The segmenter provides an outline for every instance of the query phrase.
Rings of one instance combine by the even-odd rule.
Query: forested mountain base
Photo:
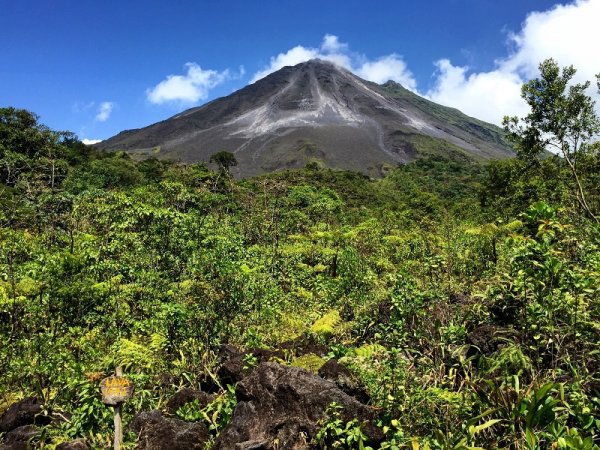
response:
[[[505,161],[486,166],[432,156],[395,169],[381,181],[357,174],[314,167],[234,182],[224,168],[215,172],[201,165],[184,166],[150,159],[135,163],[124,153],[95,153],[69,135],[46,129],[27,111],[1,109],[0,126],[0,414],[23,397],[36,396],[52,422],[32,438],[31,446],[50,449],[69,439],[84,438],[92,448],[110,448],[113,412],[99,401],[98,382],[120,365],[136,386],[134,397],[123,406],[126,424],[140,411],[159,409],[167,413],[167,400],[183,387],[213,390],[208,404],[194,401],[170,412],[177,418],[206,424],[210,446],[227,425],[239,396],[219,375],[224,343],[243,349],[243,370],[250,372],[263,358],[315,372],[328,360],[337,359],[360,383],[384,440],[370,443],[362,422],[344,419],[334,405],[324,412],[319,432],[308,440],[311,448],[426,448],[597,449],[600,437],[600,226],[582,210],[566,161],[558,157]],[[596,147],[579,160],[578,168],[589,209],[599,212],[600,158]],[[126,448],[135,448],[137,433],[126,434]],[[308,341],[314,350],[297,356]]]

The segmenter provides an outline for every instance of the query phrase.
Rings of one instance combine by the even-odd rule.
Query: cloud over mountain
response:
[[[457,108],[468,114],[499,125],[504,115],[524,115],[529,109],[520,96],[521,84],[537,75],[538,63],[553,56],[561,66],[574,65],[578,70],[576,81],[593,80],[599,69],[600,48],[597,44],[596,23],[600,13],[600,0],[577,0],[567,5],[559,4],[545,11],[529,13],[520,30],[507,34],[507,55],[495,60],[493,69],[486,71],[477,71],[470,67],[457,65],[447,57],[434,62],[435,69],[430,88],[419,86],[409,66],[402,56],[396,53],[379,56],[365,55],[352,51],[349,44],[332,34],[325,34],[319,46],[298,45],[271,57],[268,64],[253,74],[248,83],[253,83],[286,66],[291,66],[314,59],[329,61],[349,70],[360,77],[380,84],[390,80],[396,81],[408,89],[441,104]],[[186,73],[182,75],[170,75],[146,92],[147,98],[152,105],[169,103],[184,106],[197,104],[209,97],[211,89],[233,79],[244,77],[243,67],[237,75],[228,69],[222,71],[203,69],[196,62],[185,63]],[[595,88],[589,93],[598,98]]]
[[[508,43],[510,50],[506,57],[496,60],[494,69],[486,72],[475,72],[466,67],[456,66],[446,58],[436,62],[437,70],[434,86],[425,94],[431,99],[442,104],[455,107],[466,113],[493,123],[499,123],[504,115],[523,115],[528,111],[528,107],[520,97],[521,84],[538,75],[538,63],[552,56],[561,66],[574,65],[578,70],[575,81],[592,80],[599,69],[600,47],[597,43],[597,22],[600,17],[600,0],[579,0],[571,4],[558,5],[544,12],[534,12],[528,15],[520,31],[509,35]],[[589,91],[597,98],[596,89]]]
[[[313,59],[320,59],[332,62],[351,71],[363,78],[378,83],[383,83],[389,80],[396,81],[408,89],[416,90],[416,82],[413,75],[400,55],[394,53],[370,60],[367,56],[352,52],[348,44],[340,41],[338,36],[326,33],[319,47],[307,47],[299,45],[270,58],[269,65],[255,73],[250,82],[252,83],[286,66],[292,66]]]
[[[93,145],[103,141],[100,139],[89,139],[85,138],[87,139],[82,139],[81,142],[86,145]]]

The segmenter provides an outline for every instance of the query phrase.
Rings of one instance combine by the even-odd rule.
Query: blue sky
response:
[[[30,109],[40,115],[42,122],[55,129],[75,131],[81,139],[105,139],[125,129],[142,127],[167,118],[180,111],[230,93],[275,69],[316,56],[333,60],[361,76],[380,83],[393,78],[418,93],[481,118],[498,123],[504,113],[521,114],[524,110],[518,94],[521,83],[534,75],[538,62],[553,55],[561,65],[573,64],[580,69],[580,77],[590,79],[600,71],[600,41],[595,30],[600,19],[600,0],[578,0],[560,3],[547,0],[507,0],[335,1],[290,0],[176,1],[0,0],[0,105]]]

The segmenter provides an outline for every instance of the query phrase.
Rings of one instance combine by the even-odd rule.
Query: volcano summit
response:
[[[244,177],[289,168],[300,168],[312,160],[329,167],[359,171],[374,176],[382,175],[388,166],[410,161],[427,154],[459,154],[477,160],[485,160],[510,157],[514,154],[504,140],[502,130],[495,126],[467,116],[455,109],[442,106],[422,98],[391,81],[381,85],[369,82],[334,64],[320,60],[312,60],[292,67],[288,66],[230,95],[185,111],[166,120],[141,129],[124,131],[98,144],[98,148],[109,150],[125,150],[134,154],[179,160],[186,162],[207,162],[212,154],[224,150],[234,153],[238,162],[234,175]]]

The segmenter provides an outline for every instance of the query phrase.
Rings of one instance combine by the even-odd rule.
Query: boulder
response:
[[[217,372],[217,376],[223,386],[230,384],[234,384],[243,379],[246,374],[250,372],[250,368],[246,364],[244,360],[245,354],[238,354],[224,361]]]
[[[518,334],[516,330],[488,324],[484,324],[469,332],[467,336],[467,342],[471,345],[471,349],[469,351],[469,356],[480,354],[487,356],[506,346],[511,341],[516,341],[518,338]]]
[[[354,376],[347,367],[341,364],[336,359],[330,359],[319,369],[318,374],[321,377],[335,383],[337,387],[347,394],[353,397],[362,403],[366,404],[370,401],[370,397],[361,385],[359,381]]]
[[[220,350],[220,355],[222,364],[217,373],[218,378],[223,386],[230,384],[234,384],[238,382],[251,372],[252,367],[249,367],[246,361],[246,355],[251,355],[255,358],[257,363],[267,362],[274,358],[284,359],[284,352],[280,350],[273,350],[258,348],[251,348],[246,351],[241,351],[231,345],[223,345]]]
[[[448,303],[451,304],[463,305],[467,305],[472,302],[472,300],[467,294],[454,292],[449,294],[448,299]]]
[[[238,349],[238,348],[230,344],[224,344],[220,346],[219,351],[219,357],[221,361],[225,361],[239,356],[244,354]]]
[[[300,336],[293,340],[287,341],[281,344],[280,347],[284,352],[290,352],[297,357],[309,354],[314,354],[320,356],[326,356],[330,348],[328,346],[322,343],[314,336],[309,334],[305,334]]]
[[[176,419],[164,417],[159,410],[143,412],[135,416],[129,426],[129,430],[138,434],[137,450],[204,450],[205,444],[210,438],[208,430],[202,423],[191,423]]]
[[[286,357],[283,351],[278,349],[273,350],[269,349],[259,348],[251,348],[245,353],[249,353],[256,358],[258,362],[268,362],[276,359],[282,360]]]
[[[321,427],[320,420],[324,418],[327,408],[334,402],[341,406],[341,418],[347,421],[357,418],[364,426],[363,430],[374,446],[384,438],[380,430],[371,424],[375,416],[373,409],[361,403],[341,390],[332,382],[321,378],[302,369],[280,365],[276,363],[262,363],[237,385],[236,394],[238,402],[233,414],[231,423],[223,430],[216,443],[214,448],[218,450],[288,450],[308,449],[311,441]]]
[[[28,450],[36,448],[34,442],[40,435],[40,430],[36,427],[32,425],[24,425],[13,429],[6,434],[4,438],[4,442],[0,445],[0,450]]]
[[[90,447],[88,445],[84,439],[76,439],[78,440],[74,440],[62,443],[56,446],[56,450],[89,450]]]
[[[47,416],[41,414],[42,410],[42,403],[35,397],[29,397],[11,405],[0,418],[0,433],[5,433],[25,425],[45,425],[51,422],[51,419]]]
[[[197,400],[200,408],[203,408],[213,401],[215,396],[202,391],[189,388],[183,388],[173,395],[169,400],[166,405],[167,412],[170,414],[175,414],[180,408],[186,404]]]

